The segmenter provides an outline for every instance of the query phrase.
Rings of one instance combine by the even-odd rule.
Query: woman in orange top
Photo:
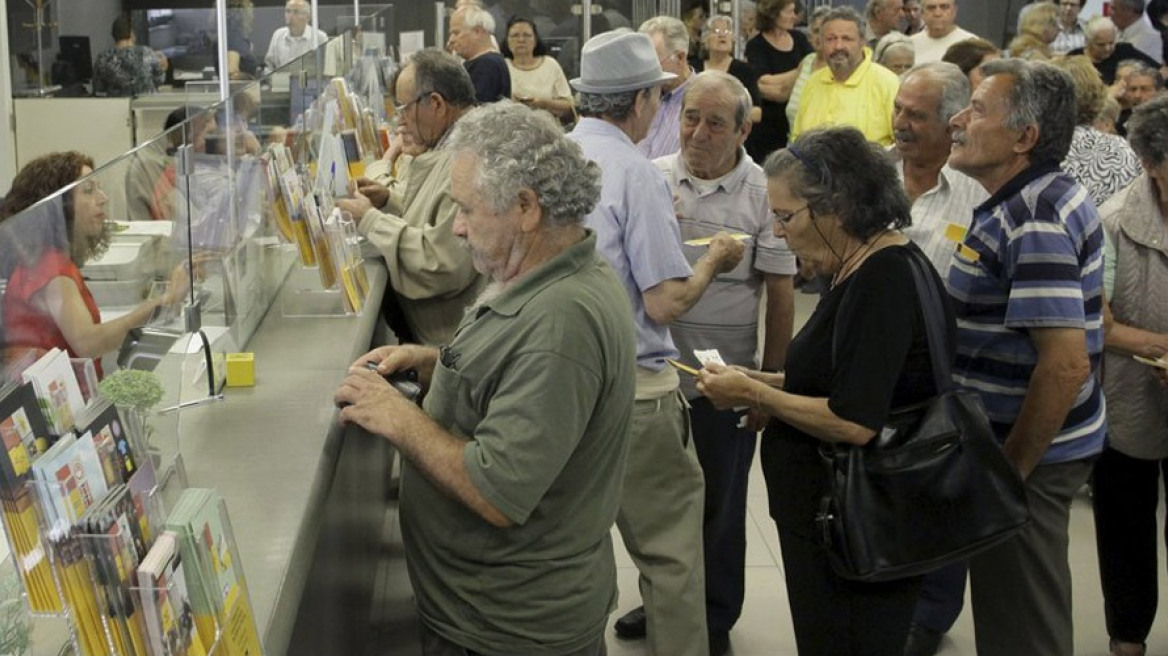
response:
[[[102,323],[96,303],[79,270],[85,261],[104,252],[111,241],[105,213],[107,198],[96,180],[86,178],[93,170],[93,160],[77,151],[51,153],[29,162],[17,175],[0,209],[0,276],[8,280],[2,304],[5,360],[31,350],[38,354],[56,347],[65,350],[73,357],[93,358],[100,377],[100,356],[118,348],[130,329],[145,324],[157,306],[181,301],[189,283],[184,267],[176,268],[166,295],[141,303],[124,316]],[[37,203],[68,185],[75,185],[58,197]]]

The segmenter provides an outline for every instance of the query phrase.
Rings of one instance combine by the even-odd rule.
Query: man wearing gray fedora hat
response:
[[[629,295],[636,325],[637,351],[634,415],[623,491],[617,523],[627,549],[640,572],[639,586],[644,606],[618,622],[618,637],[648,636],[648,653],[657,656],[707,656],[707,645],[702,538],[704,498],[703,476],[690,436],[689,423],[677,373],[666,362],[679,356],[667,326],[695,305],[717,274],[732,270],[743,257],[744,246],[724,233],[716,234],[706,252],[691,268],[683,253],[669,186],[663,174],[634,145],[645,137],[660,104],[661,86],[676,77],[663,71],[651,38],[644,34],[619,30],[594,36],[581,51],[581,76],[570,83],[579,93],[577,109],[582,118],[568,137],[580,144],[585,156],[597,162],[602,170],[601,201],[584,221],[597,235],[597,249],[613,267]]]

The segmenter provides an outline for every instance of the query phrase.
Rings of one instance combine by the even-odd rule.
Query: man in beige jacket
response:
[[[443,147],[448,134],[458,120],[475,105],[474,89],[464,68],[454,57],[433,47],[416,53],[398,76],[395,86],[399,127],[412,142],[427,149],[412,160],[404,193],[391,203],[386,187],[362,179],[354,198],[337,200],[337,205],[358,220],[357,228],[384,256],[392,289],[404,317],[405,331],[397,329],[399,341],[435,345],[449,343],[466,307],[473,302],[483,285],[484,279],[474,268],[471,258],[451,229],[458,210],[450,195],[450,153]]]

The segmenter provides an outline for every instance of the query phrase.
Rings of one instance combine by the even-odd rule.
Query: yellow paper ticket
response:
[[[685,241],[684,244],[690,246],[707,246],[713,241],[713,236],[708,237],[698,238]],[[730,233],[728,236],[734,239],[742,241],[750,238],[750,235],[743,233]]]

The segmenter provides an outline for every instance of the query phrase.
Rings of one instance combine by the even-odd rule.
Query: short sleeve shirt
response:
[[[440,635],[475,652],[494,654],[573,653],[601,636],[616,599],[615,572],[610,533],[619,505],[634,398],[634,338],[631,312],[618,279],[597,252],[591,234],[467,315],[438,363],[423,408],[438,424],[466,440],[462,458],[472,483],[483,496],[515,524],[507,529],[496,528],[441,490],[406,462],[402,476],[401,519],[407,561],[422,620]]]
[[[666,367],[665,359],[679,356],[667,327],[652,320],[645,310],[643,293],[666,280],[690,277],[693,273],[682,251],[679,225],[674,212],[671,192],[663,174],[637,150],[632,141],[618,128],[600,119],[585,117],[567,137],[580,145],[585,156],[599,164],[602,174],[601,198],[596,207],[585,219],[586,225],[596,232],[598,250],[613,268],[624,285],[632,305],[637,331],[637,365],[658,371]]]
[[[511,75],[505,59],[498,52],[487,52],[463,63],[468,73],[475,89],[477,102],[481,104],[506,99],[512,97],[511,80]]]
[[[694,349],[717,348],[726,363],[754,367],[757,348],[759,308],[763,295],[766,274],[793,275],[796,271],[796,262],[784,239],[775,236],[770,216],[765,175],[761,168],[740,148],[738,165],[711,190],[701,188],[689,172],[680,153],[658,159],[654,162],[665,174],[672,190],[682,239],[687,240],[711,236],[722,230],[749,235],[744,258],[732,271],[718,275],[696,305],[669,326],[682,360],[691,366],[700,367],[693,353]],[[683,251],[691,265],[706,253],[706,246],[691,246],[682,244]],[[691,398],[697,395],[690,378],[682,378],[683,391]]]
[[[899,87],[899,79],[896,74],[882,66],[873,64],[870,51],[865,48],[863,61],[845,82],[835,81],[830,67],[825,67],[812,74],[803,90],[791,136],[795,138],[804,132],[818,127],[849,126],[855,127],[869,140],[884,146],[892,145],[892,120],[893,106]]]
[[[1092,373],[1081,389],[1072,408],[1041,462],[1045,464],[1072,461],[1092,456],[1101,450],[1106,428],[1104,403],[1097,375],[1103,348],[1102,311],[1103,263],[1103,232],[1099,215],[1086,190],[1053,164],[1040,164],[1023,171],[975,210],[961,252],[955,253],[948,283],[958,322],[958,353],[953,379],[960,386],[978,393],[999,439],[1006,439],[1020,411],[1037,361],[1037,352],[1027,331],[1037,328],[1075,328],[1084,330]]]
[[[95,91],[104,95],[122,97],[154,93],[165,77],[158,57],[149,47],[139,45],[129,47],[115,48],[101,52],[94,64],[94,81]]]

